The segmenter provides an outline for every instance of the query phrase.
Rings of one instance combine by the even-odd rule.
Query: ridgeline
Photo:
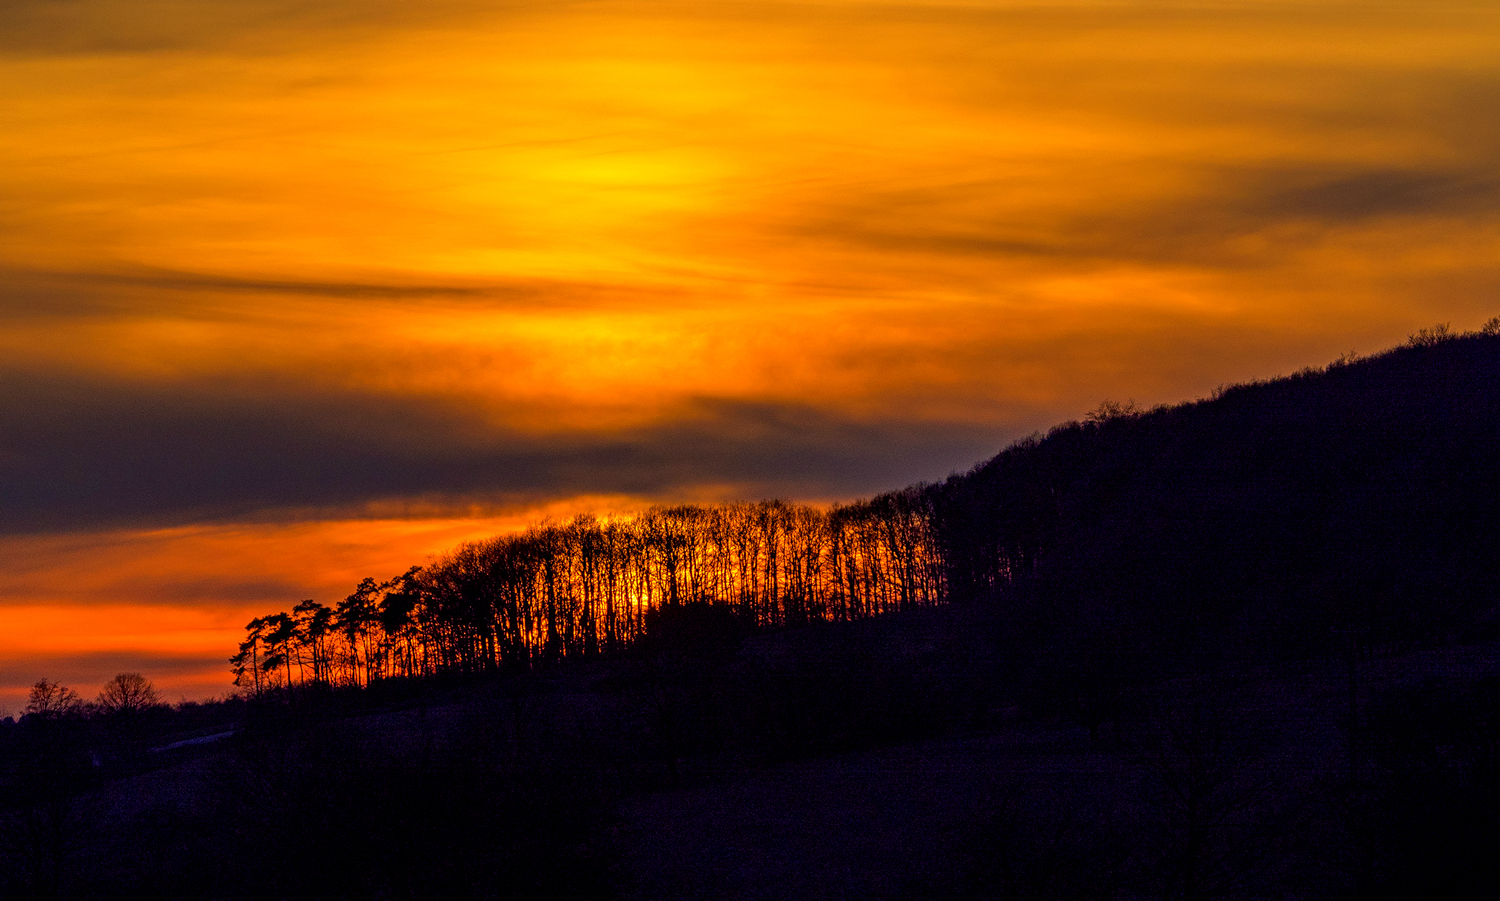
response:
[[[816,622],[844,622],[953,601],[993,604],[1036,640],[1152,658],[1313,653],[1336,641],[1410,641],[1452,630],[1472,630],[1500,615],[1493,592],[1500,565],[1500,339],[1493,328],[1463,336],[1430,329],[1396,350],[1275,380],[1225,387],[1210,399],[1148,410],[1107,402],[1087,418],[1023,440],[964,474],[827,510],[777,503],[654,508],[636,517],[602,522],[589,516],[461,547],[432,564],[381,583],[369,578],[333,609],[311,601],[253,621],[233,663],[237,686],[255,692],[314,683],[361,685],[384,678],[484,671],[627,651],[692,606],[715,608],[719,630],[755,632]],[[709,614],[693,620],[711,630]]]

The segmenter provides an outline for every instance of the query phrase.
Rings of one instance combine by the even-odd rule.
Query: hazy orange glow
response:
[[[639,498],[573,498],[503,516],[444,518],[437,517],[201,526],[0,539],[0,553],[12,564],[0,573],[0,609],[5,617],[5,651],[0,670],[0,711],[20,712],[29,686],[40,678],[60,679],[86,696],[135,659],[139,670],[157,665],[153,680],[168,699],[212,697],[229,691],[224,661],[243,637],[245,624],[253,617],[293,605],[305,595],[336,602],[364,577],[389,578],[465,542],[523,529],[529,524],[582,509],[631,510],[643,504]]]
[[[1161,403],[1391,344],[1435,321],[1469,329],[1500,310],[1500,9],[1493,2],[980,0],[533,3],[227,0],[16,0],[0,14],[0,359],[28,420],[7,454],[67,460],[105,416],[131,496],[91,523],[87,512],[124,489],[86,487],[110,447],[85,447],[75,474],[19,489],[38,512],[2,538],[3,708],[54,659],[119,652],[68,678],[101,682],[134,653],[198,661],[158,680],[187,696],[206,696],[245,619],[312,596],[335,601],[364,575],[389,576],[462,539],[513,526],[535,512],[775,491],[814,501],[942,475],[1010,439],[1082,413],[1106,397]],[[261,440],[287,451],[286,471],[321,460],[310,486],[349,480],[317,498],[262,491],[253,472],[218,504],[216,472],[156,505],[150,466],[164,429],[197,461]],[[861,482],[840,443],[855,435],[875,455],[891,432],[910,444]],[[734,468],[777,435],[805,435],[754,472]],[[796,469],[814,445],[832,461],[817,473]],[[329,423],[325,444],[296,444],[309,423]],[[912,435],[962,433],[939,454]],[[53,486],[76,511],[47,518]],[[267,439],[265,421],[303,416]],[[192,424],[253,407],[214,429]],[[427,465],[453,474],[422,482]]]

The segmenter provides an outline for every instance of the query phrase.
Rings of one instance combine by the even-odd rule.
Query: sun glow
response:
[[[941,477],[1016,437],[1084,413],[1105,396],[1163,403],[1390,344],[1435,321],[1472,328],[1491,316],[1500,279],[1500,7],[1479,2],[1418,5],[1368,0],[1145,4],[1092,0],[932,2],[553,3],[219,0],[19,0],[0,9],[0,402],[5,556],[33,562],[0,574],[0,626],[40,661],[76,634],[79,655],[130,645],[203,674],[220,663],[222,622],[309,596],[328,597],[525,516],[766,493],[823,501]],[[6,691],[39,677],[31,663],[11,664]]]

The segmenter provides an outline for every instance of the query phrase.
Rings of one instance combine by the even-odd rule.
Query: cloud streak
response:
[[[851,496],[946,472],[997,449],[1003,433],[994,426],[893,420],[860,421],[805,406],[712,399],[696,399],[653,422],[619,430],[534,433],[495,424],[456,401],[311,390],[287,386],[260,394],[208,384],[149,386],[57,377],[44,382],[30,376],[7,379],[0,414],[8,424],[0,451],[6,464],[0,486],[0,528],[9,533],[286,515],[346,515],[379,503],[418,497],[430,506],[464,508],[478,499],[512,504],[582,494],[683,495],[699,485],[733,486],[747,496],[787,492],[816,497]]]
[[[1289,245],[1305,246],[1310,235],[1318,240],[1336,239],[1347,230],[1381,226],[1398,229],[1404,240],[1419,234],[1429,241],[1444,229],[1494,228],[1500,221],[1500,152],[1464,167],[1436,166],[1429,168],[1340,166],[1323,163],[1288,163],[1233,170],[1188,171],[1180,189],[1111,209],[1107,206],[1043,212],[1025,219],[1007,210],[1004,183],[971,183],[859,197],[829,208],[796,231],[800,236],[867,247],[874,251],[990,260],[1008,259],[1033,263],[1188,265],[1207,267],[1275,266],[1290,255]]]

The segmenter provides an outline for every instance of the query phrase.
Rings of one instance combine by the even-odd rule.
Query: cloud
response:
[[[497,3],[480,0],[429,0],[418,5],[394,0],[9,0],[0,6],[0,54],[23,56],[123,53],[143,54],[233,48],[266,50],[327,40],[329,31],[347,35],[374,30],[435,24],[480,13],[490,16],[537,7],[535,0],[513,0]]]
[[[697,299],[679,286],[667,284],[628,284],[598,280],[521,277],[338,280],[309,278],[273,278],[133,266],[91,270],[34,270],[0,265],[0,321],[140,318],[165,315],[185,319],[266,319],[308,308],[357,309],[367,312],[373,308],[416,311],[438,307],[450,310],[590,310],[627,309],[648,304],[658,310],[691,304]]]
[[[280,580],[248,577],[241,574],[209,578],[185,579],[164,579],[155,581],[151,587],[152,599],[161,603],[185,603],[200,602],[206,597],[221,602],[256,601],[268,597],[290,598],[305,590],[303,586],[290,580]]]
[[[1273,169],[1260,180],[1246,179],[1255,190],[1246,192],[1238,206],[1245,214],[1258,214],[1269,222],[1291,219],[1308,219],[1336,223],[1397,216],[1443,216],[1475,214],[1495,214],[1500,182],[1493,171],[1455,171],[1391,168],[1340,170],[1323,166]]]
[[[431,505],[468,506],[483,498],[521,500],[592,493],[658,496],[687,493],[704,484],[737,486],[743,493],[827,497],[871,493],[968,465],[998,448],[1004,437],[1000,427],[881,419],[864,421],[804,405],[711,398],[689,400],[649,423],[608,430],[528,431],[506,426],[457,399],[384,395],[284,384],[154,384],[35,372],[0,376],[0,416],[8,425],[0,447],[4,475],[0,479],[0,530],[6,533],[220,520],[311,510],[326,515],[409,499]]]
[[[9,658],[0,665],[0,685],[34,684],[38,678],[48,678],[69,684],[86,697],[90,697],[90,683],[101,684],[120,671],[148,671],[153,677],[201,672],[204,667],[204,655],[158,653],[139,651],[100,651],[77,654],[49,654],[36,658]],[[36,676],[36,672],[44,672],[52,675]]]
[[[1054,264],[1068,259],[1082,265],[1129,263],[1219,265],[1269,264],[1287,259],[1288,243],[1305,244],[1308,232],[1323,235],[1384,220],[1409,219],[1500,222],[1500,154],[1468,166],[1365,166],[1291,162],[1243,167],[1197,167],[1182,173],[1180,186],[1133,200],[1117,185],[1102,185],[1101,194],[1115,193],[1120,199],[1076,208],[1019,210],[1010,205],[1009,184],[1004,180],[968,182],[842,199],[812,213],[793,228],[797,235],[912,256],[929,255],[990,261],[1004,259]],[[1247,235],[1273,238],[1249,248],[1242,241]]]
[[[618,493],[659,496],[717,483],[749,495],[845,496],[888,488],[974,462],[1016,433],[1069,415],[1077,395],[1136,391],[1113,376],[1179,367],[1156,395],[1179,400],[1179,386],[1213,382],[1273,318],[1279,348],[1346,324],[1354,303],[1367,321],[1436,283],[1431,261],[1392,260],[1391,249],[1429,250],[1500,215],[1500,88],[1468,25],[1444,17],[1356,22],[1296,5],[983,4],[747,3],[710,11],[702,4],[348,0],[18,0],[0,9],[0,54],[44,88],[16,106],[0,308],[8,370],[0,370],[0,530],[213,520],[291,511]],[[1441,278],[1480,287],[1494,249],[1449,254]],[[1377,241],[1317,257],[1319,241],[1383,228]],[[513,29],[489,17],[537,15]],[[626,410],[604,426],[590,409]],[[1428,41],[1409,54],[1392,35]],[[98,60],[19,59],[88,53]],[[286,53],[248,62],[238,51]]]
[[[453,303],[483,298],[490,302],[507,295],[535,295],[539,289],[525,290],[522,286],[441,284],[414,284],[317,280],[263,279],[202,273],[151,270],[135,267],[128,271],[36,271],[6,267],[0,268],[0,320],[55,319],[156,315],[167,314],[199,318],[222,316],[227,305],[213,300],[224,295],[264,295],[304,299],[328,299],[363,302],[398,302],[408,304],[429,300]]]

